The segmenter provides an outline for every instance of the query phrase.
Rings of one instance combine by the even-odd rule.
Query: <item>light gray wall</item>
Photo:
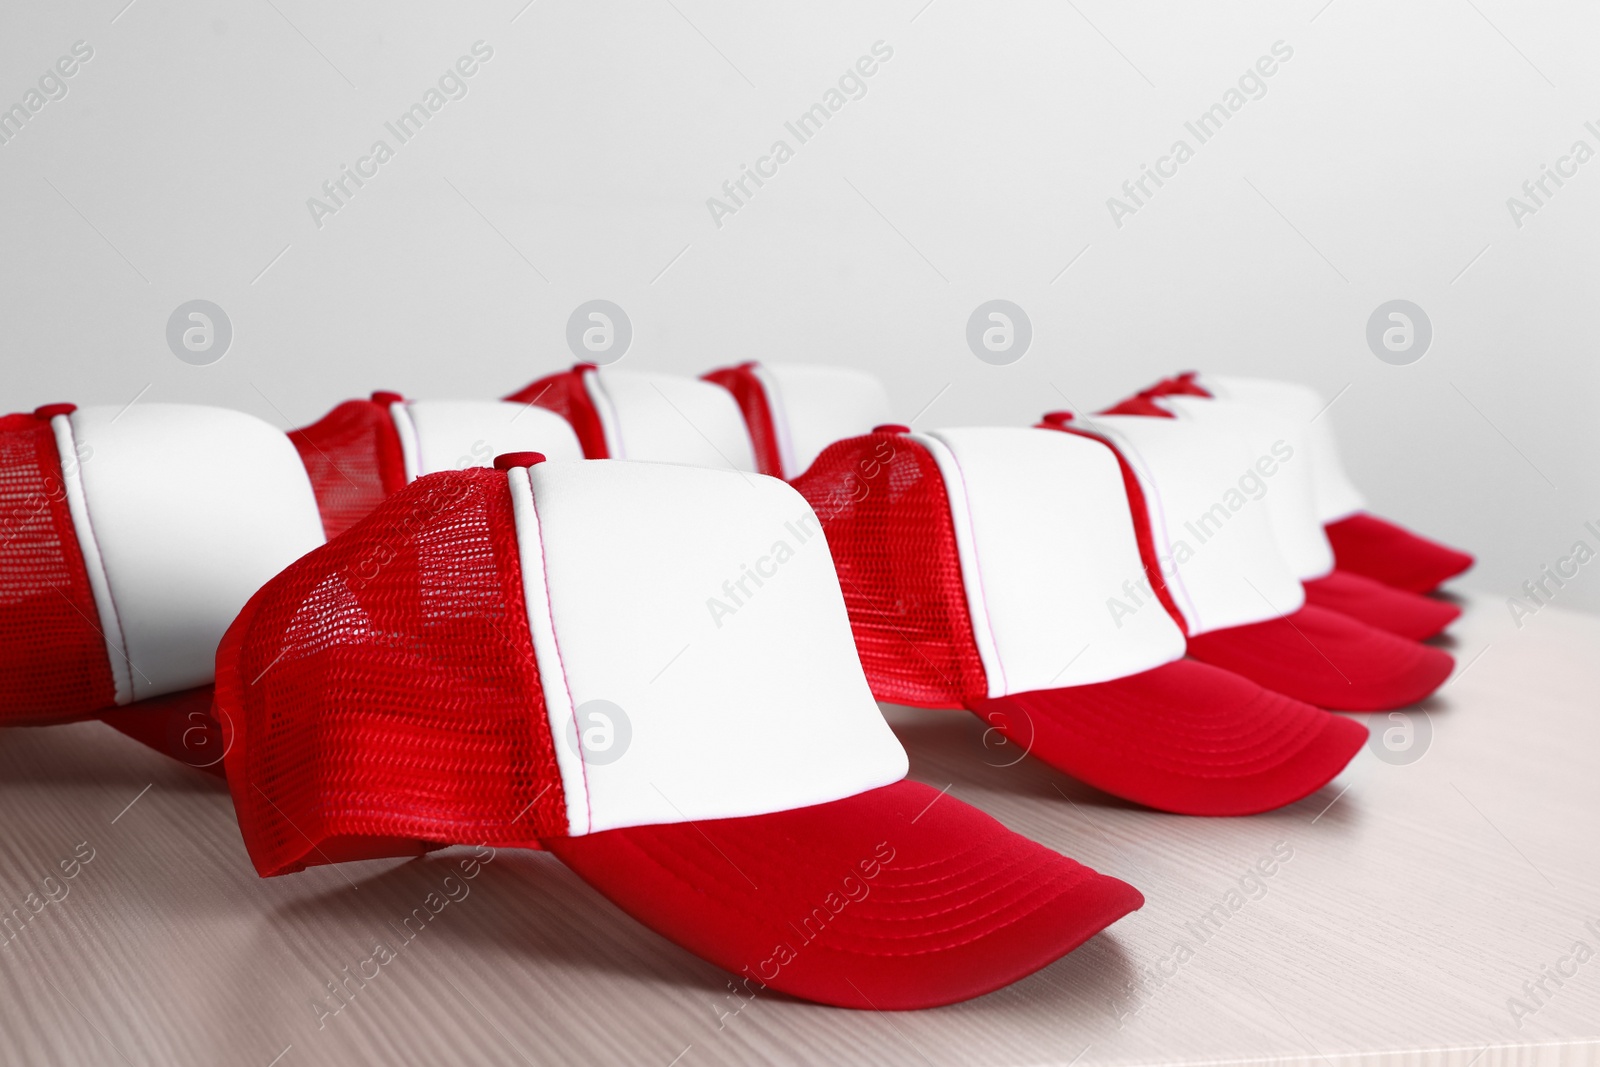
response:
[[[901,411],[927,425],[1028,419],[1046,406],[1093,406],[1182,367],[1303,379],[1329,395],[1350,468],[1379,511],[1481,554],[1475,584],[1508,593],[1600,523],[1593,412],[1600,385],[1594,337],[1600,157],[1588,162],[1519,226],[1506,202],[1581,139],[1600,151],[1600,75],[1592,58],[1600,14],[1592,5],[1473,0],[1183,4],[908,2],[765,5],[656,0],[632,3],[320,4],[302,0],[9,3],[0,37],[0,106],[16,102],[79,40],[94,54],[0,151],[0,305],[6,410],[52,401],[192,400],[239,406],[283,425],[308,422],[339,400],[385,386],[420,396],[494,396],[567,362],[565,320],[580,302],[602,296],[626,308],[637,332],[625,365],[687,372],[746,358],[849,362],[881,374]],[[964,342],[968,314],[996,296],[1021,304],[1036,331],[1031,351],[1010,367],[981,364]],[[1368,315],[1395,297],[1420,304],[1436,331],[1430,351],[1407,367],[1380,363],[1364,341]],[[180,363],[164,339],[168,315],[194,297],[220,304],[236,332],[229,352],[209,367]],[[494,53],[409,144],[384,128],[481,39]],[[808,144],[784,129],[880,40],[894,53]],[[1205,145],[1184,129],[1280,40],[1294,53]],[[337,213],[314,223],[306,200],[382,137],[396,153]],[[795,155],[719,228],[705,202],[780,138]],[[1195,156],[1118,227],[1106,202],[1182,137]],[[1562,603],[1600,608],[1599,563],[1561,590]]]

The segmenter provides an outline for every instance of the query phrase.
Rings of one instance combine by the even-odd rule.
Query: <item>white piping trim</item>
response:
[[[799,476],[803,471],[798,470],[786,405],[778,381],[758,362],[751,368],[751,372],[762,388],[779,450],[782,476],[786,481]]]
[[[416,427],[406,401],[398,401],[390,404],[389,412],[395,427],[401,448],[406,484],[413,482],[420,476],[420,444]]]
[[[975,644],[985,670],[989,698],[1007,695],[1008,690],[1004,668],[991,626],[975,539],[971,524],[971,509],[962,472],[954,454],[942,439],[930,434],[914,433],[908,436],[927,451],[934,459],[946,489]]]
[[[620,421],[614,407],[600,380],[598,370],[591,368],[583,371],[581,379],[592,406],[601,424],[609,459],[627,459]]]
[[[54,434],[71,517],[102,629],[114,684],[114,702],[120,706],[131,703],[135,697],[131,666],[122,629],[110,591],[108,578],[90,517],[82,481],[73,428],[69,416],[57,414],[49,421]]]
[[[527,618],[564,795],[570,837],[588,834],[591,822],[585,769],[579,747],[575,711],[556,639],[547,583],[540,521],[535,507],[528,468],[516,467],[507,472],[518,544]]]

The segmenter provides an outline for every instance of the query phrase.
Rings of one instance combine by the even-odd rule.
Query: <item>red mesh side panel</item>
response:
[[[819,516],[838,571],[859,654],[874,695],[882,701],[928,707],[961,707],[964,699],[986,697],[987,681],[974,641],[946,491],[933,458],[918,445],[896,434],[873,434],[832,444],[794,484]]]
[[[0,416],[0,725],[56,722],[80,717],[114,704],[115,693],[107,649],[70,514],[56,442],[48,421],[29,414]]]
[[[382,501],[405,486],[404,460],[392,417],[384,405],[365,400],[346,401],[317,422],[287,434],[300,455],[312,483],[326,535],[332,539],[368,514]]]
[[[580,364],[569,370],[544,377],[503,398],[507,401],[537,405],[562,416],[573,428],[587,459],[610,458],[603,427],[585,387],[583,374],[593,369],[592,365]]]
[[[227,773],[246,844],[261,875],[287,873],[320,863],[416,852],[453,842],[537,847],[537,838],[568,833],[564,798],[528,628],[506,474],[486,468],[425,476],[384,503],[344,535],[298,560],[255,595],[226,634],[219,652],[215,710],[225,735]]]
[[[752,370],[755,364],[747,363],[737,367],[716,369],[702,376],[702,379],[725,388],[732,394],[744,418],[760,473],[780,478],[784,477],[783,465],[771,414],[769,400],[761,383]]]

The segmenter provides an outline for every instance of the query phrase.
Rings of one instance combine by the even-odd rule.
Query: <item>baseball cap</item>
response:
[[[1320,578],[1303,582],[1307,603],[1354,618],[1365,624],[1413,641],[1421,641],[1440,634],[1461,615],[1461,608],[1447,601],[1398,588],[1352,571],[1336,568]]]
[[[1185,659],[1184,633],[1160,601],[1165,591],[1147,586],[1126,479],[1112,450],[1088,438],[1022,428],[964,428],[913,434],[886,426],[871,434],[833,444],[795,484],[822,520],[867,678],[879,701],[932,708],[969,708],[1020,749],[1112,795],[1166,811],[1199,815],[1237,815],[1269,810],[1307,796],[1333,778],[1363,745],[1367,729],[1207,664]]]
[[[218,655],[217,709],[232,732],[226,772],[253,865],[264,877],[351,859],[414,854],[452,842],[544,848],[637,920],[697,955],[744,977],[799,997],[848,1007],[919,1008],[976,996],[1035,971],[1143,903],[1138,891],[1024,838],[956,799],[904,779],[908,759],[874,704],[855,653],[832,562],[809,507],[778,479],[663,464],[550,460],[519,453],[482,468],[427,475],[264,585],[231,626]]]
[[[532,450],[560,459],[579,458],[584,454],[571,424],[557,414],[538,406],[497,401],[455,400],[411,400],[393,391],[376,391],[368,399],[343,402],[318,421],[288,434],[311,480],[327,537],[334,537],[371,511],[378,503],[424,474],[489,464],[496,454]]]
[[[218,763],[221,737],[207,727],[214,656],[223,632],[253,591],[285,565],[324,541],[315,499],[295,451],[281,432],[252,416],[211,406],[141,403],[125,408],[55,404],[0,420],[0,725],[42,724],[98,717],[195,766]]]
[[[1243,675],[1268,688],[1318,706],[1351,710],[1383,710],[1411,705],[1440,686],[1454,665],[1449,655],[1306,602],[1304,590],[1278,544],[1263,498],[1270,495],[1266,482],[1283,466],[1282,454],[1258,456],[1245,438],[1222,427],[1184,419],[1114,414],[1076,422],[1070,413],[1051,413],[1044,424],[1072,433],[1092,435],[1112,446],[1137,477],[1151,536],[1144,562],[1153,583],[1159,574],[1186,634],[1189,656]]]
[[[1307,603],[1341,612],[1372,626],[1418,641],[1436,635],[1460,615],[1459,609],[1449,603],[1402,591],[1356,574],[1336,569],[1333,547],[1318,515],[1312,426],[1277,410],[1241,400],[1200,396],[1180,388],[1195,389],[1193,381],[1168,380],[1109,409],[1109,413],[1146,415],[1187,420],[1242,437],[1255,454],[1264,508],[1283,559],[1304,588]]]
[[[875,426],[888,423],[892,416],[887,393],[878,378],[861,371],[836,366],[749,362],[708,372],[701,377],[730,391],[744,418],[760,472],[792,480],[804,472],[829,443],[869,432]]]
[[[1470,554],[1418,534],[1363,510],[1328,524],[1327,531],[1340,567],[1399,589],[1419,594],[1433,591],[1446,581],[1468,570],[1476,562]]]
[[[627,459],[746,471],[759,470],[750,434],[731,392],[707,381],[667,374],[629,371],[580,363],[569,370],[541,378],[503,399],[512,402],[541,407],[562,416],[573,427],[587,459]]]
[[[1306,427],[1314,474],[1318,519],[1324,523],[1339,569],[1415,593],[1426,593],[1473,566],[1472,555],[1417,534],[1366,510],[1366,502],[1345,471],[1339,457],[1327,401],[1307,386],[1280,381],[1185,372],[1154,387],[1158,390],[1239,401],[1279,413]]]

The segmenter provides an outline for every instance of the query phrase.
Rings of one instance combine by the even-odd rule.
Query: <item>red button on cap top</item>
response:
[[[1074,413],[1067,411],[1054,411],[1046,413],[1042,418],[1042,421],[1050,425],[1063,425],[1074,420]]]
[[[385,406],[397,403],[402,403],[406,400],[402,394],[390,391],[374,391],[371,395],[370,399],[372,403],[383,405]]]
[[[873,428],[873,433],[897,434],[906,434],[911,432],[910,427],[902,424],[881,424]]]
[[[505,471],[519,467],[528,467],[545,462],[547,457],[542,453],[534,451],[521,451],[502,454],[495,457],[493,465],[496,470]]]
[[[76,411],[76,405],[71,403],[55,403],[39,406],[34,412],[35,417],[47,421],[58,415],[70,415]]]

